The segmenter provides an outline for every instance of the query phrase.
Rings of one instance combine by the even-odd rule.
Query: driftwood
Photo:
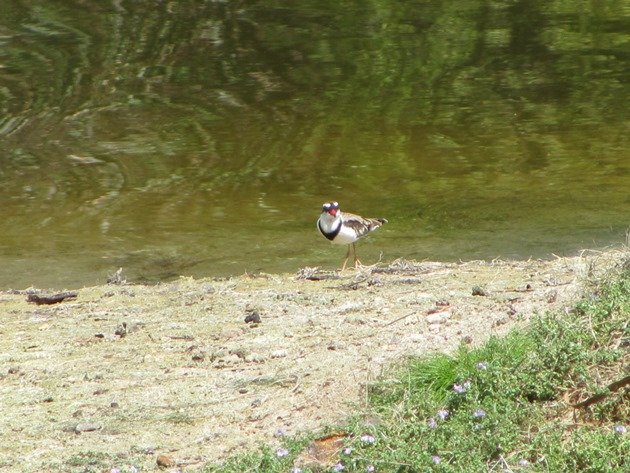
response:
[[[606,388],[609,391],[607,392],[594,395],[579,403],[571,405],[574,408],[585,408],[591,405],[601,401],[607,397],[612,393],[626,386],[630,385],[630,375],[623,378],[608,385]]]
[[[79,295],[75,292],[64,292],[56,294],[49,296],[39,296],[35,294],[29,294],[27,298],[27,302],[34,303],[38,305],[49,305],[58,303],[62,302],[67,299],[75,299]]]

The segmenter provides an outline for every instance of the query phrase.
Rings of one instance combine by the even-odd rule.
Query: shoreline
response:
[[[111,284],[78,289],[76,299],[49,306],[28,304],[25,291],[0,292],[0,309],[4,314],[0,351],[8,371],[0,373],[0,387],[7,414],[0,422],[0,467],[21,464],[28,472],[66,465],[70,457],[89,451],[102,458],[104,466],[119,457],[145,471],[157,470],[156,456],[166,454],[185,470],[277,441],[277,437],[317,429],[341,421],[364,404],[366,386],[407,357],[452,350],[463,343],[474,345],[527,322],[534,313],[567,309],[588,290],[593,279],[604,277],[611,269],[630,260],[630,250],[623,248],[604,251],[584,251],[582,255],[545,260],[442,263],[399,260],[341,274],[303,267],[297,274],[259,274],[210,279],[185,278],[155,285]],[[246,323],[244,318],[259,316],[261,323]]]

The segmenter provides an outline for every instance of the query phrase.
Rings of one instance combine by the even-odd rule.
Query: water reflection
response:
[[[132,280],[155,280],[180,274],[211,275],[256,271],[292,271],[304,265],[337,265],[338,251],[322,242],[313,227],[322,202],[332,198],[360,214],[387,217],[392,223],[362,244],[364,257],[454,259],[543,256],[621,240],[628,224],[630,176],[627,124],[627,9],[622,2],[491,2],[454,0],[403,4],[386,0],[354,3],[310,2],[287,6],[285,2],[110,2],[8,0],[0,6],[0,198],[4,215],[0,224],[0,287],[85,285],[102,281],[121,265]]]

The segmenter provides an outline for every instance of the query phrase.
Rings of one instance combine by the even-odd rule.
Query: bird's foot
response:
[[[347,259],[343,262],[342,266],[339,271],[341,272],[345,271],[347,263]]]

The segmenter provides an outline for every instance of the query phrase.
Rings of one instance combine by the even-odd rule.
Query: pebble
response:
[[[245,361],[250,362],[259,363],[264,361],[265,360],[265,356],[258,353],[253,352],[245,356]]]
[[[74,430],[76,433],[89,432],[98,430],[102,427],[98,424],[86,422],[84,423],[80,423],[75,426]]]
[[[246,310],[247,315],[244,320],[245,323],[250,323],[257,324],[261,323],[261,319],[259,310],[254,308],[248,307]]]
[[[420,334],[412,334],[408,336],[407,339],[412,342],[423,342],[427,339],[426,338],[424,335]]]
[[[220,359],[219,362],[222,362],[228,364],[237,364],[241,362],[241,358],[237,355],[235,354],[231,354],[227,356]]]
[[[156,462],[159,467],[161,467],[166,468],[175,466],[175,462],[172,458],[167,455],[163,454],[159,454],[157,458]]]
[[[344,348],[345,348],[345,344],[343,342],[337,341],[333,341],[328,344],[327,349],[332,351],[336,350],[340,350]]]
[[[472,295],[475,296],[487,296],[488,294],[486,290],[480,286],[474,286],[472,289]]]
[[[288,354],[288,350],[284,349],[278,349],[280,350],[275,350],[275,351],[271,353],[271,357],[274,358],[282,358],[287,356]]]
[[[444,311],[440,312],[436,312],[431,314],[426,317],[426,321],[430,324],[432,324],[439,323],[448,319],[451,317],[451,313],[448,311]]]
[[[238,347],[236,348],[230,349],[229,352],[230,354],[235,355],[239,358],[245,360],[249,353],[249,351],[247,348]]]
[[[204,353],[198,352],[192,355],[192,360],[198,362],[204,361],[205,357]]]

